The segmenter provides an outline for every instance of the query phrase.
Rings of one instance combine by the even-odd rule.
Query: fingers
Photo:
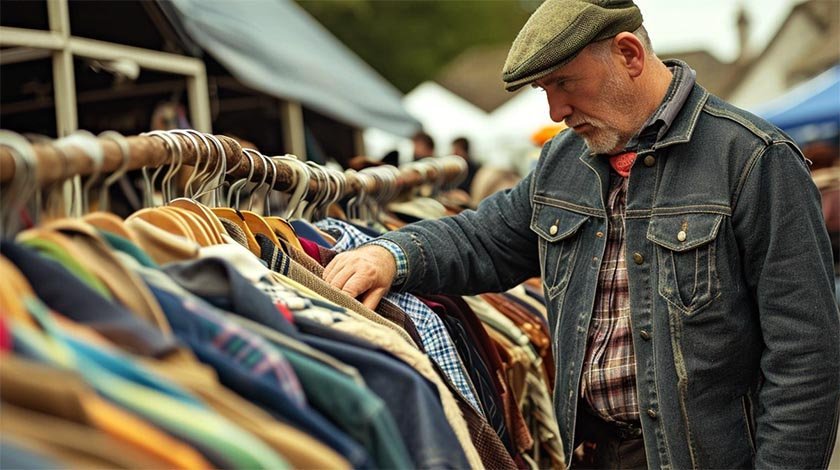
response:
[[[387,288],[376,288],[371,290],[363,296],[361,300],[364,305],[371,310],[375,310],[383,297],[387,294],[388,290]]]
[[[332,286],[341,290],[351,297],[360,299],[367,308],[375,309],[381,300],[387,293],[393,280],[395,268],[387,263],[393,263],[393,258],[387,251],[379,247],[364,247],[360,249],[347,252],[337,255],[324,270],[323,279]]]

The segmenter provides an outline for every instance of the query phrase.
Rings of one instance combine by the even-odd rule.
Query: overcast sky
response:
[[[644,14],[644,21],[656,50],[662,52],[670,52],[694,49],[707,49],[721,60],[730,61],[735,58],[738,48],[736,24],[738,6],[745,5],[751,28],[749,44],[753,51],[761,50],[776,31],[793,6],[802,0],[635,0]]]

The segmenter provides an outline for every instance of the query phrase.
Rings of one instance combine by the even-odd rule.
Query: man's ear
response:
[[[645,64],[646,52],[643,44],[633,33],[627,32],[622,32],[615,36],[612,41],[611,47],[614,53],[617,53],[621,58],[621,64],[624,66],[631,78],[635,78],[642,74]]]

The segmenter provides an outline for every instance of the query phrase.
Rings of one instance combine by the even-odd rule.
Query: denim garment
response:
[[[789,137],[770,124],[723,101],[696,84],[665,135],[640,134],[636,162],[629,176],[626,218],[626,250],[639,405],[649,468],[826,467],[834,445],[840,395],[840,315],[836,304],[830,246],[818,196],[802,154]],[[466,211],[455,217],[419,223],[382,236],[398,244],[408,257],[408,275],[401,289],[463,294],[505,290],[533,276],[542,275],[556,360],[554,403],[567,459],[571,462],[581,370],[599,268],[608,232],[605,203],[610,167],[606,156],[591,154],[579,135],[564,131],[544,147],[537,169],[516,186],[484,201],[476,211]],[[668,65],[687,67],[676,60]]]
[[[357,368],[362,375],[367,386],[383,400],[394,418],[396,425],[416,468],[433,469],[457,469],[470,467],[452,429],[444,416],[440,400],[431,385],[411,368],[369,344],[343,332],[302,319],[298,325],[304,334],[304,341],[311,346]]]

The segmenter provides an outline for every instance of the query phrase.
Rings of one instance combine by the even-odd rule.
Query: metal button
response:
[[[635,252],[632,256],[634,261],[637,265],[641,265],[644,261],[644,257],[639,252]]]
[[[557,225],[552,225],[549,230],[550,235],[556,235],[559,229],[558,229]]]
[[[644,340],[648,341],[652,338],[651,337],[650,333],[646,330],[641,330],[639,334]]]
[[[652,419],[657,419],[658,417],[657,411],[652,408],[649,408],[647,411],[648,416]]]
[[[677,237],[678,241],[682,242],[686,240],[687,236],[686,232],[682,230],[678,232]]]
[[[599,231],[594,235],[598,238],[600,238],[604,237],[604,232],[600,231]]]
[[[649,155],[644,158],[643,162],[646,167],[652,167],[656,164],[656,159],[653,155]]]

